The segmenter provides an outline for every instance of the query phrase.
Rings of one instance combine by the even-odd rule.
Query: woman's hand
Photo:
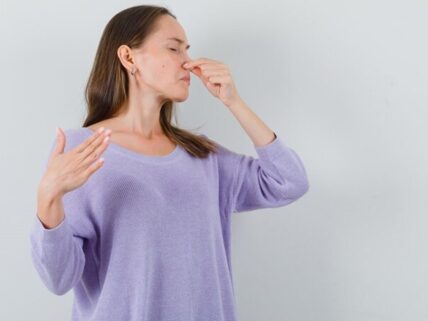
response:
[[[229,68],[221,62],[205,58],[201,58],[199,59],[193,60],[183,65],[184,68],[189,70],[201,79],[203,83],[214,96],[219,98],[228,108],[233,103],[239,100],[240,98],[231,75]]]
[[[100,156],[108,146],[111,130],[103,131],[101,127],[93,135],[77,146],[64,153],[65,141],[65,134],[60,130],[56,145],[48,161],[47,168],[39,184],[38,193],[40,197],[51,199],[61,198],[66,193],[80,186],[87,181],[90,176],[103,165],[103,160],[99,159]]]

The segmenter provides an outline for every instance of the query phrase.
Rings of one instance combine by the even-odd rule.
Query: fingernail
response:
[[[185,68],[186,66],[186,68],[190,66],[190,64],[189,63],[185,63],[184,66]]]
[[[98,129],[98,133],[102,133],[102,132],[104,129],[104,127],[101,127]]]

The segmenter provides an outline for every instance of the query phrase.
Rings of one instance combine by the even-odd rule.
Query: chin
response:
[[[172,96],[171,100],[175,101],[176,102],[182,102],[186,100],[187,100],[187,99],[189,95],[188,91],[184,94],[183,94]]]
[[[185,97],[178,97],[174,99],[171,99],[175,102],[183,102],[187,100],[188,96],[187,94]]]

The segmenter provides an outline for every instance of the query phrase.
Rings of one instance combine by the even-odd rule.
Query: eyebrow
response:
[[[170,40],[174,40],[182,44],[183,42],[184,44],[184,40],[174,37],[170,37],[170,38],[167,39]],[[188,45],[187,44],[186,49],[189,49],[190,47],[190,45]]]

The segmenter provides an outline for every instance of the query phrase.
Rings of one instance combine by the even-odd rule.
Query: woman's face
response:
[[[167,98],[178,102],[186,100],[188,96],[190,83],[190,72],[183,67],[184,63],[191,60],[187,51],[189,46],[183,29],[176,19],[168,15],[162,15],[158,21],[158,30],[151,34],[141,48],[134,50],[134,56],[138,71],[136,74],[139,87],[147,94],[148,91],[158,95],[161,100]],[[188,81],[182,80],[183,77],[188,77]]]

